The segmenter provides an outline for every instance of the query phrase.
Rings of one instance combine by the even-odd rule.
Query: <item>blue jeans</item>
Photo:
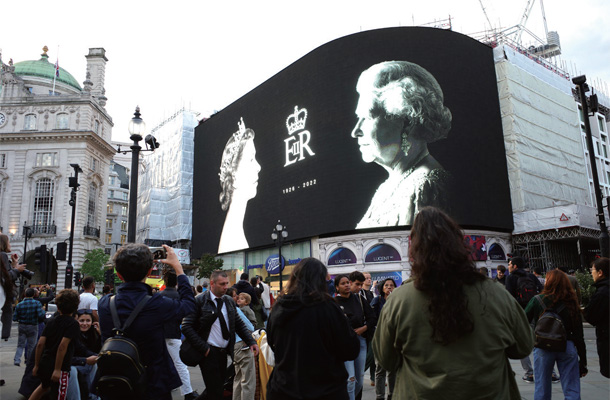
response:
[[[18,326],[18,343],[16,351],[13,362],[17,364],[21,362],[21,357],[25,349],[25,360],[27,360],[30,352],[35,350],[37,342],[38,329],[37,325],[28,325],[21,323]]]
[[[554,364],[557,363],[558,368],[561,379],[562,389],[566,400],[580,400],[580,381],[579,360],[576,348],[572,341],[568,341],[565,352],[554,352],[538,348],[534,348],[534,375],[535,379],[534,400],[551,400],[551,377]]]
[[[358,336],[360,343],[360,351],[356,359],[352,361],[347,361],[344,363],[348,374],[347,389],[350,400],[354,400],[357,393],[363,388],[363,384],[365,367],[367,348],[366,339],[360,336]]]

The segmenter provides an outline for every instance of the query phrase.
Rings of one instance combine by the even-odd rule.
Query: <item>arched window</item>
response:
[[[34,114],[27,114],[29,115],[25,115],[24,124],[24,130],[36,130],[36,115]]]
[[[92,183],[89,188],[88,211],[87,226],[93,228],[96,226],[96,214],[97,192],[97,187]]]
[[[34,233],[54,233],[50,231],[53,220],[53,204],[54,182],[49,178],[42,178],[37,180],[35,186],[35,191],[33,219],[33,223]]]
[[[69,118],[68,114],[64,113],[62,113],[57,115],[56,120],[56,129],[68,129],[69,127]]]

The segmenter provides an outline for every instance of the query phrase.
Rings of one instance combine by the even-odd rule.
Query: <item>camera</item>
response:
[[[35,272],[25,269],[20,273],[25,279],[30,280],[32,279],[35,273]]]

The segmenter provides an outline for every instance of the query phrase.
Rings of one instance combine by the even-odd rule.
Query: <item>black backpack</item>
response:
[[[538,292],[536,283],[533,280],[530,275],[520,276],[517,281],[517,300],[522,307],[525,308],[529,302]]]
[[[534,346],[545,350],[559,352],[565,352],[567,344],[567,333],[564,325],[559,313],[565,308],[562,303],[557,309],[547,308],[541,298],[539,297],[535,297],[544,309],[535,326],[534,333],[535,337]]]
[[[100,351],[97,362],[99,379],[96,386],[97,395],[110,399],[129,399],[133,400],[143,398],[146,387],[146,370],[140,359],[137,344],[131,339],[125,336],[124,333],[151,297],[147,295],[139,302],[121,328],[114,296],[110,298],[110,308],[114,325],[113,336],[105,341]]]

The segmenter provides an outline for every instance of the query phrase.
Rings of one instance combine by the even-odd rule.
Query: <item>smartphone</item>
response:
[[[150,251],[152,252],[153,256],[153,261],[159,263],[160,261],[158,260],[166,259],[167,256],[165,248],[161,247],[150,247]]]

